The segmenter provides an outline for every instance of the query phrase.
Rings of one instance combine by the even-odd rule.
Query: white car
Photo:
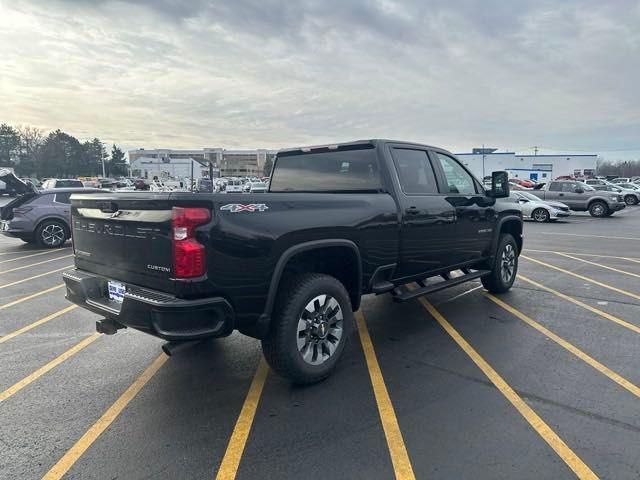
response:
[[[512,191],[511,195],[518,203],[522,211],[523,218],[530,218],[537,222],[546,222],[553,221],[570,216],[570,210],[568,206],[560,202],[550,201],[545,201],[528,192],[522,191]]]
[[[611,179],[611,183],[615,184],[622,183],[627,183],[631,182],[631,179],[626,177],[620,177],[612,180]]]
[[[241,180],[228,180],[225,190],[228,193],[243,193],[243,184]]]
[[[624,188],[622,183],[615,184],[599,185],[594,185],[593,188],[597,190],[613,192],[619,193],[624,199],[624,202],[628,205],[636,205],[640,203],[640,191],[633,188]]]
[[[266,193],[267,189],[267,185],[263,182],[248,182],[248,187],[249,185],[248,192],[251,193]]]

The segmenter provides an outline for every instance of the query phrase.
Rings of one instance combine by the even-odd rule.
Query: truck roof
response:
[[[442,148],[415,142],[404,141],[388,139],[364,139],[353,141],[319,145],[285,148],[278,150],[278,154],[282,153],[305,152],[309,152],[313,150],[323,150],[325,149],[334,150],[345,147],[367,145],[377,146],[380,144],[384,144],[388,143],[409,145],[444,151]]]

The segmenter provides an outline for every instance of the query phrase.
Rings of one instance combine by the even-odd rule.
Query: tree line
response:
[[[19,176],[43,178],[58,178],[82,176],[103,176],[103,160],[106,176],[114,176],[127,175],[128,169],[124,153],[117,145],[113,144],[109,154],[104,143],[98,138],[82,142],[73,136],[58,129],[47,134],[44,130],[29,126],[21,126],[15,127],[2,123],[0,127],[0,167],[13,167]]]
[[[629,177],[640,176],[640,160],[636,160],[617,162],[603,160],[598,162],[597,169],[598,175],[616,175],[620,177]]]

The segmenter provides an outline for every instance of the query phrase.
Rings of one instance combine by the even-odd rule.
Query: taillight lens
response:
[[[174,207],[172,210],[172,230],[171,234],[173,258],[174,277],[179,278],[189,278],[198,277],[204,275],[206,270],[205,247],[195,239],[195,227],[207,223],[211,218],[209,210],[205,208],[188,208]]]
[[[25,214],[26,213],[27,213],[33,209],[33,207],[17,207],[13,209],[13,214],[17,216],[20,216]]]

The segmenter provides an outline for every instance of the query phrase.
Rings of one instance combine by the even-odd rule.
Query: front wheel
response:
[[[546,209],[542,208],[536,208],[532,213],[532,218],[537,222],[543,223],[544,222],[548,222],[550,219],[550,215],[548,211]]]
[[[627,205],[636,205],[638,202],[638,200],[636,196],[632,195],[628,195],[624,197],[624,200]]]
[[[340,281],[328,275],[312,273],[293,276],[280,287],[270,331],[262,341],[263,352],[267,362],[276,373],[298,384],[309,384],[319,382],[331,374],[342,355],[353,323],[353,317],[349,295]]]
[[[608,207],[604,202],[600,201],[594,201],[589,207],[589,212],[591,216],[596,217],[602,217],[606,216],[608,211]]]
[[[518,265],[518,248],[515,239],[511,234],[506,233],[501,235],[499,240],[498,245],[490,274],[480,278],[485,289],[492,293],[503,293],[509,290],[515,281]]]

